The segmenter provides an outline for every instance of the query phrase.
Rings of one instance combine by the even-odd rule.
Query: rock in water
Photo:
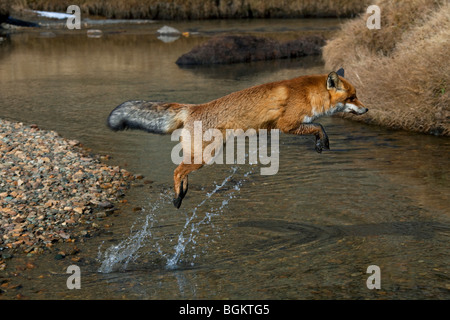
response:
[[[174,36],[181,35],[181,32],[178,30],[172,27],[167,26],[163,26],[163,27],[157,30],[157,33],[163,35],[170,35]]]
[[[194,65],[223,64],[277,59],[294,58],[304,56],[321,54],[321,49],[325,42],[325,38],[318,36],[306,36],[293,40],[285,42],[280,42],[274,39],[247,35],[228,35],[214,37],[207,41],[195,47],[189,52],[181,56],[176,62],[179,65]]]

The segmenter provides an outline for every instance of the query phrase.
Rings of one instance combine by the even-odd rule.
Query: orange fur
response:
[[[292,79],[264,84],[242,90],[203,104],[191,105],[176,103],[167,104],[148,103],[149,107],[139,107],[146,121],[152,125],[152,114],[162,117],[162,109],[167,110],[169,120],[164,120],[162,125],[158,121],[159,129],[166,128],[166,133],[170,133],[174,130],[181,127],[190,132],[191,141],[182,140],[183,149],[191,148],[191,164],[182,162],[176,169],[174,173],[174,185],[176,197],[174,201],[175,206],[179,207],[183,198],[187,191],[187,177],[189,173],[202,167],[205,162],[194,164],[195,152],[200,153],[210,144],[203,141],[201,148],[193,148],[194,123],[199,120],[202,125],[202,134],[209,129],[219,129],[224,134],[227,129],[247,131],[249,129],[278,129],[285,133],[300,135],[310,134],[316,136],[316,149],[319,153],[324,149],[329,149],[328,138],[322,126],[311,121],[323,115],[330,115],[336,112],[349,112],[362,114],[368,111],[356,97],[356,90],[348,81],[343,78],[343,69],[329,74],[303,76]],[[146,127],[147,123],[142,124],[133,117],[133,125],[151,132],[152,128]],[[116,122],[122,127],[126,125],[126,116],[121,115]],[[122,109],[130,106],[125,103]],[[164,121],[170,123],[166,127]],[[125,109],[122,114],[127,114]],[[203,159],[201,154],[198,159]]]

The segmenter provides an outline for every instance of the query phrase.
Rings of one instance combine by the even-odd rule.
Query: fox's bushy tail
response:
[[[115,131],[127,129],[138,129],[153,133],[162,134],[172,133],[175,129],[182,128],[187,115],[189,105],[185,105],[176,103],[154,102],[146,101],[127,101],[115,108],[110,114],[107,121],[109,128]]]

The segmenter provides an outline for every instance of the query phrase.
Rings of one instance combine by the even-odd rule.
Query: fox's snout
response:
[[[345,107],[344,112],[352,113],[354,114],[361,115],[367,112],[368,112],[368,108],[367,108],[361,103],[347,103],[349,102],[345,103]]]
[[[357,111],[355,110],[350,110],[350,112],[354,114],[361,115],[367,112],[368,112],[369,109],[364,107],[360,108],[359,107]]]

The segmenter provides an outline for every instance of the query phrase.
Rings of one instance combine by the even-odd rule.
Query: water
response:
[[[8,276],[30,260],[37,266],[14,278],[22,286],[19,291],[8,291],[2,296],[12,298],[19,292],[26,297],[40,299],[380,299],[449,299],[449,293],[449,139],[395,131],[336,118],[320,119],[330,138],[331,151],[318,154],[314,151],[314,138],[280,135],[280,166],[277,175],[261,177],[259,165],[223,165],[207,166],[189,176],[189,191],[179,211],[172,206],[172,179],[175,166],[170,159],[170,153],[175,144],[169,137],[130,131],[114,133],[106,128],[105,121],[110,111],[125,100],[138,99],[200,103],[257,84],[309,74],[326,72],[320,57],[211,67],[180,68],[174,63],[178,57],[211,35],[230,32],[275,36],[281,39],[291,39],[304,32],[322,32],[338,27],[339,20],[259,20],[254,21],[210,21],[169,24],[180,30],[199,33],[168,43],[158,40],[155,31],[165,24],[159,22],[143,25],[105,25],[101,38],[88,38],[85,30],[73,32],[61,29],[17,32],[0,45],[0,118],[37,124],[42,129],[55,130],[65,137],[78,140],[95,153],[113,155],[108,164],[118,165],[146,177],[126,193],[128,204],[118,204],[119,212],[97,223],[106,226],[99,235],[76,244],[80,248],[79,259],[54,260],[55,252],[36,257],[17,256],[8,263]],[[81,267],[81,290],[68,290],[66,268],[73,263]],[[381,270],[381,290],[368,290],[366,268],[377,264]]]
[[[210,208],[205,211],[202,220],[195,221],[203,208],[208,206],[210,198],[223,188],[235,174],[239,167],[233,167],[230,175],[225,178],[221,184],[215,186],[213,190],[205,195],[204,199],[192,209],[186,217],[186,221],[177,239],[177,243],[174,247],[174,253],[165,253],[162,249],[158,239],[154,238],[151,230],[159,227],[156,215],[164,205],[172,206],[171,196],[166,193],[161,193],[159,199],[154,202],[149,204],[151,208],[149,213],[145,213],[144,221],[139,221],[139,230],[134,232],[126,239],[119,244],[111,246],[103,254],[99,254],[99,259],[102,263],[98,271],[104,273],[109,273],[118,269],[126,270],[130,261],[136,261],[141,255],[136,253],[141,249],[145,250],[144,255],[152,247],[167,261],[165,266],[169,269],[177,269],[181,258],[186,252],[188,245],[191,245],[195,252],[196,239],[202,229],[203,225],[213,226],[212,221],[213,217],[219,215],[224,211],[230,200],[234,198],[240,187],[245,180],[243,179],[236,182],[227,196],[218,207],[213,204]],[[244,178],[253,171],[251,170],[244,174]],[[190,258],[195,259],[198,254],[193,254]],[[191,266],[194,266],[194,262],[191,262]]]

